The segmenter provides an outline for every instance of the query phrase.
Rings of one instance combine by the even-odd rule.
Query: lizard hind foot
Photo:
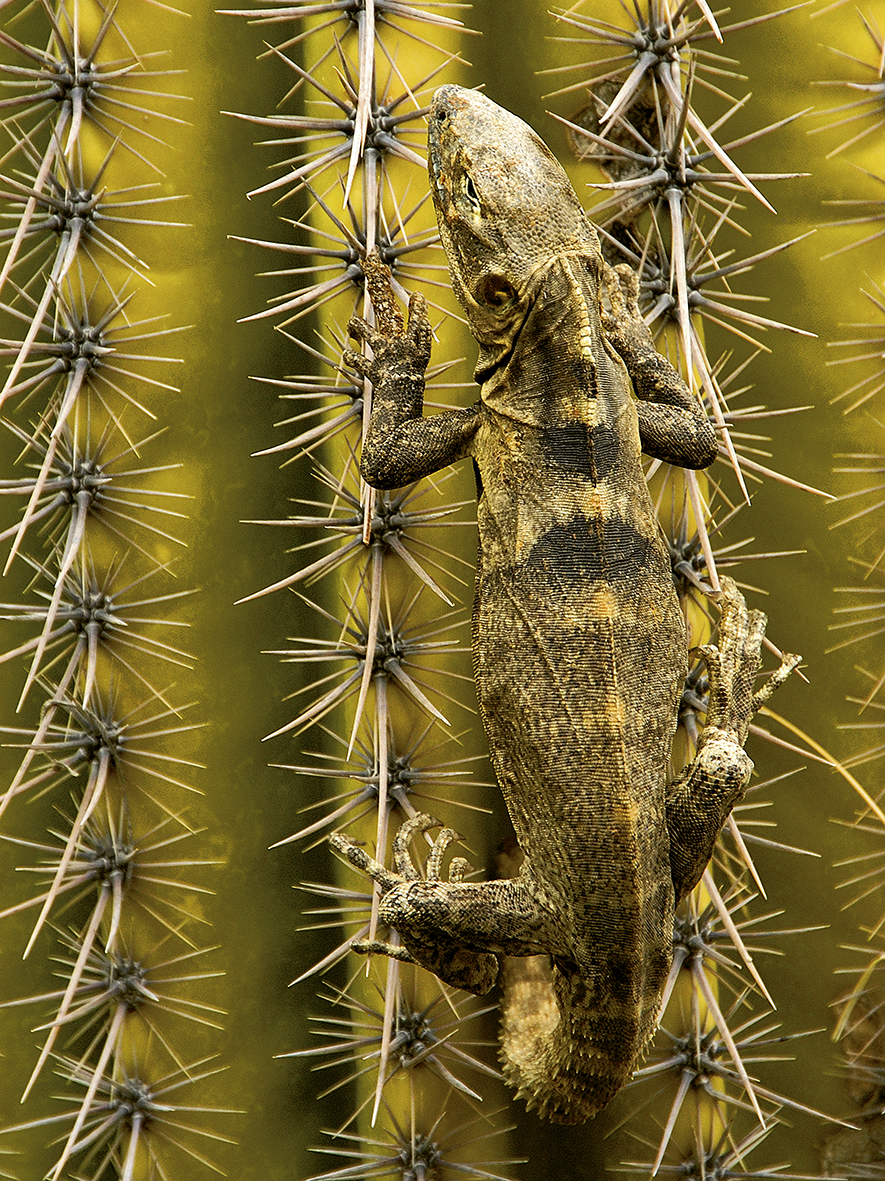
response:
[[[440,882],[444,880],[441,874],[443,858],[449,845],[460,838],[456,830],[443,826],[440,821],[424,813],[418,813],[401,824],[393,840],[393,854],[396,871],[390,870],[367,853],[360,842],[346,834],[334,832],[327,838],[334,850],[357,869],[372,878],[381,888],[382,896],[403,883],[422,881],[422,875],[414,864],[408,847],[414,836],[438,827],[442,830],[433,844],[427,859],[423,881]],[[447,880],[460,883],[471,867],[464,858],[453,858]]]
[[[382,922],[397,933],[401,942],[386,942],[373,939],[356,940],[352,945],[353,950],[363,954],[383,954],[401,962],[419,964],[449,984],[482,996],[491,989],[498,975],[498,956],[492,952],[465,945],[459,931],[465,914],[470,914],[475,905],[470,894],[466,899],[462,893],[476,888],[461,884],[471,866],[462,858],[453,858],[446,881],[442,875],[443,860],[448,847],[457,837],[457,833],[425,813],[418,813],[400,826],[393,840],[394,870],[388,870],[350,837],[337,833],[329,837],[332,847],[354,866],[380,884],[382,899],[378,914]],[[409,847],[411,840],[436,827],[442,828],[427,856],[423,876],[414,864]]]

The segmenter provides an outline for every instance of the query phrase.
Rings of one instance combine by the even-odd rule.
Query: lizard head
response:
[[[536,290],[538,273],[562,252],[580,253],[591,261],[601,259],[597,234],[583,210],[566,173],[539,136],[526,123],[476,91],[450,85],[436,90],[429,113],[429,175],[439,228],[451,272],[454,289],[468,316],[473,333],[484,349],[500,355],[502,345],[516,333]]]

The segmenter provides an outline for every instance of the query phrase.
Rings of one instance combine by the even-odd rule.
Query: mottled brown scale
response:
[[[453,283],[480,348],[476,371],[482,400],[471,408],[423,418],[424,373],[430,356],[430,331],[423,300],[413,295],[407,330],[391,322],[386,267],[367,259],[366,272],[373,303],[386,309],[381,332],[356,319],[350,332],[371,344],[373,360],[349,351],[345,361],[373,382],[375,404],[361,459],[363,474],[376,487],[396,487],[469,455],[477,470],[479,550],[473,623],[473,672],[490,753],[524,858],[516,878],[475,884],[418,875],[405,852],[404,838],[435,823],[423,816],[409,823],[391,873],[340,834],[334,846],[382,885],[381,918],[400,933],[404,947],[369,942],[357,946],[420,963],[451,983],[481,993],[493,986],[503,957],[547,957],[508,960],[501,1049],[507,1078],[543,1117],[563,1122],[583,1121],[606,1104],[629,1077],[653,1032],[671,957],[673,907],[702,874],[721,826],[745,787],[753,767],[742,748],[755,704],[752,687],[765,620],[725,581],[720,651],[706,652],[714,691],[696,761],[669,785],[667,769],[687,667],[686,633],[668,556],[643,477],[641,451],[688,468],[706,467],[716,455],[716,438],[699,402],[655,348],[638,312],[633,272],[604,264],[596,235],[558,162],[528,126],[478,93],[448,85],[436,93],[430,113],[429,166],[432,191]],[[788,675],[787,661],[765,692]],[[601,286],[612,310],[601,313]]]

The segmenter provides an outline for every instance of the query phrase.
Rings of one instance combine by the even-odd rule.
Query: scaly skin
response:
[[[448,982],[481,994],[493,986],[503,957],[550,956],[509,970],[502,1052],[507,1078],[546,1119],[578,1123],[605,1106],[629,1077],[654,1031],[670,961],[674,906],[701,875],[721,826],[749,780],[752,764],[743,751],[765,617],[748,611],[732,582],[723,587],[722,654],[708,650],[715,695],[697,759],[668,787],[667,769],[687,667],[686,633],[664,544],[642,473],[641,451],[686,468],[705,468],[716,455],[716,438],[699,402],[656,350],[637,309],[637,283],[629,267],[607,267],[596,235],[558,162],[528,126],[478,93],[448,86],[436,92],[430,114],[430,181],[452,280],[480,347],[476,371],[482,400],[471,408],[423,418],[423,390],[431,336],[423,299],[412,296],[407,330],[393,307],[385,267],[371,256],[364,267],[380,324],[351,321],[351,333],[372,345],[373,360],[348,351],[346,362],[374,383],[374,405],[360,465],[367,481],[378,488],[398,487],[469,455],[477,474],[479,547],[473,627],[474,676],[490,753],[524,858],[517,878],[483,883],[439,879],[442,850],[455,835],[445,829],[422,879],[408,858],[408,838],[438,823],[423,815],[403,826],[394,848],[397,872],[387,871],[342,834],[332,838],[337,849],[382,885],[381,918],[401,934],[403,948],[366,942],[358,947],[421,963]]]

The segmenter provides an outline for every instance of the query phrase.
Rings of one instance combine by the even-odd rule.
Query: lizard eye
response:
[[[484,278],[480,284],[477,293],[478,299],[493,309],[502,309],[514,299],[516,291],[513,285],[504,277],[500,275],[489,275]]]
[[[479,214],[481,210],[481,204],[474,183],[469,175],[466,175],[464,183],[464,192],[475,213]]]

